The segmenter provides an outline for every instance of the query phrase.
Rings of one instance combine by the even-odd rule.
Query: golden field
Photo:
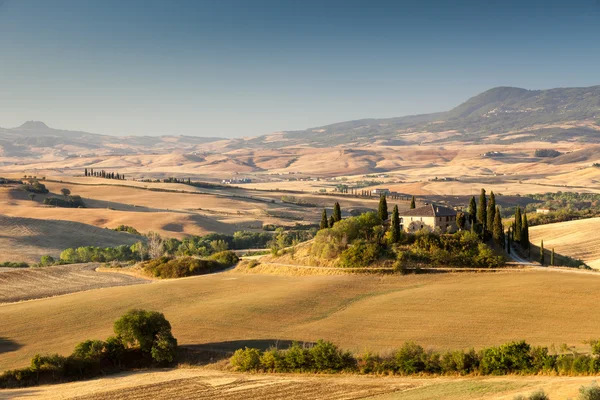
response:
[[[70,353],[76,343],[85,339],[105,338],[111,334],[113,321],[130,308],[142,308],[162,311],[172,324],[174,334],[183,346],[200,345],[209,348],[231,350],[256,341],[283,340],[315,341],[321,337],[357,353],[368,349],[386,353],[410,340],[434,349],[458,349],[498,344],[513,340],[525,339],[533,344],[582,346],[583,341],[599,337],[600,318],[591,312],[600,299],[597,289],[599,276],[587,274],[524,270],[520,272],[394,276],[286,276],[243,274],[232,272],[129,286],[107,288],[0,306],[0,318],[3,322],[0,336],[14,345],[14,351],[0,353],[0,370],[27,365],[30,357],[39,352]]]
[[[600,222],[600,218],[593,218],[536,226],[530,228],[530,240],[538,247],[543,239],[546,251],[554,248],[556,253],[582,260],[591,267],[596,269],[600,269],[600,231],[597,226]]]

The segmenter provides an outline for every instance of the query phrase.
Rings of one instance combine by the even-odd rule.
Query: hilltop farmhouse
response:
[[[432,231],[438,230],[443,233],[451,233],[457,230],[456,220],[458,212],[450,208],[430,204],[417,208],[404,211],[400,213],[400,229],[409,232],[415,232],[421,229],[428,229]]]

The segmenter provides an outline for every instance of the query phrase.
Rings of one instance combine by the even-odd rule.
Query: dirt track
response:
[[[148,280],[119,273],[101,272],[94,271],[100,264],[92,263],[90,264],[76,264],[35,268],[6,268],[0,269],[0,303],[8,303],[54,296],[94,289],[106,287],[131,285],[151,282]]]

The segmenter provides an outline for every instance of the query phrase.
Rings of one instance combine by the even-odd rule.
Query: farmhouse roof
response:
[[[430,217],[455,216],[456,216],[457,212],[450,208],[430,204],[430,205],[423,206],[418,208],[407,210],[400,214],[403,216],[407,216]]]

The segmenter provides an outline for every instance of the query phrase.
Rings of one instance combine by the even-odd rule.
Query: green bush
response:
[[[58,207],[71,208],[85,208],[85,204],[80,196],[74,195],[67,198],[63,198],[51,196],[44,199],[44,204]]]
[[[236,264],[239,260],[239,258],[234,252],[230,251],[224,251],[213,254],[211,257],[210,255],[210,260],[217,261],[217,262],[226,266],[231,266]]]
[[[225,268],[229,266],[214,260],[207,260],[190,257],[183,257],[175,258],[165,256],[142,263],[141,267],[155,277],[166,279],[178,278],[209,273],[217,271]]]
[[[253,348],[246,348],[244,349],[238,349],[233,355],[230,360],[232,366],[236,369],[243,372],[250,371],[258,371],[261,367],[261,358],[262,354],[260,350]]]
[[[124,225],[119,225],[118,227],[113,229],[114,231],[121,232],[125,232],[136,235],[140,235],[141,237],[141,233],[134,228],[130,226]]]
[[[355,241],[352,245],[342,252],[340,256],[340,266],[345,267],[367,267],[379,259],[381,249],[379,244],[362,241]]]
[[[330,342],[319,340],[314,346],[310,348],[310,358],[312,362],[312,369],[316,371],[340,371],[353,368],[356,363],[350,353],[341,351],[337,346]]]
[[[48,255],[45,255],[41,257],[39,265],[42,266],[50,266],[54,264],[55,262],[54,258],[52,256]]]
[[[502,375],[511,373],[528,372],[532,369],[532,357],[530,353],[531,346],[523,341],[504,344],[498,347],[493,347],[483,350],[480,364],[481,372],[486,375]]]
[[[24,262],[2,262],[1,264],[0,262],[0,267],[11,268],[29,268],[30,266],[28,263]]]

